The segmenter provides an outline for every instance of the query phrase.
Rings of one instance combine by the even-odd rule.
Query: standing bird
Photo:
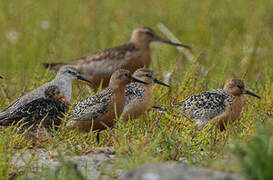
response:
[[[76,66],[80,73],[84,75],[93,82],[92,87],[96,89],[98,87],[103,80],[102,87],[107,87],[111,76],[116,70],[120,69],[124,69],[128,70],[132,73],[138,69],[144,67],[149,67],[151,63],[150,42],[157,41],[165,43],[176,46],[180,46],[186,48],[192,48],[189,46],[185,45],[166,40],[157,35],[154,30],[148,27],[141,27],[135,29],[132,33],[130,43],[115,47],[95,52],[81,58],[67,62],[61,63],[44,63],[43,66],[47,68],[49,67],[51,70],[56,71],[61,67],[65,65],[71,65]]]
[[[214,119],[217,123],[221,130],[225,130],[225,126],[229,121],[233,122],[236,118],[237,119],[241,112],[244,104],[243,100],[241,98],[241,94],[248,94],[255,97],[259,98],[261,97],[245,89],[245,86],[242,80],[237,79],[233,79],[224,85],[224,89],[215,90],[211,91],[203,92],[199,94],[191,96],[186,99],[180,103],[181,108],[183,108],[185,112],[193,118],[197,120],[197,125],[201,128],[209,122],[209,120]]]
[[[23,105],[18,108],[11,114],[7,117],[1,120],[0,123],[1,126],[6,126],[15,125],[20,122],[19,126],[20,128],[19,132],[23,132],[31,127],[31,131],[37,130],[38,126],[41,124],[46,130],[50,132],[53,127],[56,129],[61,125],[62,121],[60,118],[64,118],[64,115],[67,111],[70,104],[66,97],[61,93],[59,88],[55,85],[50,85],[45,88],[44,95],[46,97],[41,97]]]
[[[93,96],[84,98],[78,102],[75,106],[74,110],[72,110],[72,115],[76,126],[78,126],[81,131],[88,132],[91,130],[95,131],[96,130],[103,130],[109,127],[113,127],[115,123],[115,118],[120,116],[123,110],[125,103],[125,86],[133,80],[139,82],[146,83],[133,77],[131,77],[131,73],[127,70],[120,69],[113,73],[110,80],[109,86]]]
[[[0,121],[12,115],[14,111],[20,107],[34,100],[39,98],[44,97],[44,93],[46,88],[53,85],[57,86],[62,94],[69,100],[71,99],[72,89],[72,80],[77,79],[79,79],[91,83],[90,81],[79,75],[79,74],[75,67],[69,66],[63,66],[58,72],[54,80],[30,92],[14,101],[12,104],[0,112]]]
[[[155,83],[168,87],[170,86],[158,80],[153,76],[153,72],[150,70],[145,68],[141,68],[141,69],[136,70],[133,75],[133,77],[141,80],[147,84],[136,82],[131,83],[126,86],[125,91],[126,98],[124,110],[123,109],[124,115],[124,120],[127,121],[129,117],[134,118],[136,118],[147,110],[152,103],[152,87],[154,83]]]

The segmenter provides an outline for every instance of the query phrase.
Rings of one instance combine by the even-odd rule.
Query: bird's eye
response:
[[[145,76],[150,78],[153,77],[149,74],[145,74]]]
[[[144,31],[145,34],[152,36],[154,35],[152,32],[148,31]]]
[[[69,70],[67,70],[67,73],[74,75],[76,75],[76,72]]]

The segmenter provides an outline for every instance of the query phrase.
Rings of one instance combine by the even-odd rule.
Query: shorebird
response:
[[[14,101],[12,104],[0,112],[0,121],[8,117],[13,114],[14,111],[18,108],[34,100],[39,98],[44,97],[44,92],[46,88],[53,85],[57,86],[62,94],[69,100],[71,99],[72,89],[72,80],[77,79],[79,79],[91,83],[91,82],[80,75],[79,74],[76,68],[71,66],[63,66],[58,72],[54,80],[30,92]]]
[[[113,127],[115,123],[116,116],[119,117],[123,110],[125,103],[125,86],[130,83],[132,79],[137,82],[146,83],[131,76],[131,73],[127,70],[120,69],[120,70],[115,71],[111,77],[110,81],[109,86],[93,96],[84,98],[77,103],[72,111],[72,114],[75,125],[79,127],[80,130],[84,132],[88,132],[91,130],[95,131],[96,130],[100,131],[105,129],[108,127]]]
[[[125,89],[125,93],[126,97],[125,106],[123,111],[124,113],[124,120],[127,121],[129,117],[134,118],[136,118],[147,110],[152,103],[152,87],[154,83],[155,83],[168,87],[170,86],[158,80],[153,76],[153,72],[150,70],[145,68],[141,68],[141,69],[136,70],[133,75],[133,77],[134,77],[141,80],[147,84],[145,84],[137,82],[133,82],[127,85]]]
[[[46,130],[50,132],[53,127],[57,129],[62,122],[61,118],[64,118],[64,115],[67,111],[70,104],[66,97],[61,93],[59,88],[55,85],[50,85],[45,88],[44,95],[46,97],[41,97],[23,105],[18,108],[11,114],[7,117],[1,120],[0,123],[1,126],[6,126],[15,125],[19,122],[19,128],[20,126],[19,132],[23,132],[31,127],[31,131],[37,130],[38,126],[41,124]]]
[[[204,126],[211,120],[215,121],[220,129],[220,130],[224,130],[227,123],[231,121],[232,122],[237,119],[241,112],[244,105],[244,102],[241,97],[242,94],[247,94],[259,98],[261,97],[245,89],[245,86],[242,80],[237,79],[233,79],[226,83],[223,90],[221,89],[203,92],[199,94],[188,97],[179,104],[186,114],[193,118],[197,120],[196,122],[200,130]]]
[[[102,80],[102,87],[107,87],[112,73],[119,69],[124,69],[129,70],[132,74],[136,70],[143,67],[149,67],[151,63],[150,44],[152,42],[157,41],[175,46],[179,46],[190,49],[192,47],[177,43],[162,38],[156,34],[154,30],[148,27],[140,27],[133,30],[130,42],[127,44],[95,52],[83,57],[68,62],[58,63],[43,63],[43,66],[47,68],[49,67],[51,70],[56,71],[61,67],[65,65],[73,65],[78,69],[80,73],[84,75],[94,83],[90,86],[94,88],[98,88]]]

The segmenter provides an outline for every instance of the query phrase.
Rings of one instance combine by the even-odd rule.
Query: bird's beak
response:
[[[260,99],[261,97],[252,92],[249,91],[244,89],[243,94],[247,94],[258,98]]]
[[[169,40],[167,40],[163,38],[159,37],[161,36],[155,35],[154,34],[153,41],[157,41],[168,44],[176,46],[178,46],[189,49],[192,49],[192,47],[187,45],[182,44],[173,42]]]
[[[91,81],[85,78],[80,75],[77,75],[77,79],[79,79],[87,82],[91,84],[93,84]]]
[[[159,80],[155,78],[153,79],[154,83],[156,83],[167,87],[171,87],[169,85],[164,83],[164,82],[159,81]]]
[[[146,82],[138,79],[132,76],[132,80],[135,82],[137,82],[145,84],[150,84]]]
[[[1,77],[0,75],[0,79],[3,79],[2,75]]]

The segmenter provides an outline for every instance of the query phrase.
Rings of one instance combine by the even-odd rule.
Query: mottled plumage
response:
[[[189,46],[176,43],[164,39],[158,36],[151,28],[147,27],[141,27],[135,29],[132,34],[130,43],[116,47],[105,49],[71,61],[62,63],[46,63],[42,64],[47,68],[50,67],[51,70],[56,71],[61,67],[65,65],[70,65],[74,66],[79,70],[81,74],[85,75],[87,78],[93,82],[92,87],[97,88],[103,79],[102,87],[107,87],[111,76],[116,70],[120,69],[124,69],[129,70],[132,74],[136,70],[143,67],[149,67],[151,63],[150,46],[149,48],[150,43],[154,41],[158,41],[169,44],[177,46],[181,46],[185,48],[190,48]]]
[[[87,97],[79,101],[75,106],[75,107],[72,112],[73,116],[73,120],[84,120],[95,119],[108,112],[107,107],[111,100],[111,98],[114,92],[112,88],[106,88],[99,93],[91,97]]]
[[[140,55],[140,50],[136,45],[132,43],[128,43],[123,45],[98,51],[86,56],[81,57],[77,59],[67,62],[63,63],[47,64],[45,64],[46,68],[50,66],[52,70],[56,71],[61,67],[65,65],[71,65],[76,66],[79,72],[87,76],[111,76],[112,74],[116,69],[116,67],[112,65],[113,61],[117,66],[122,67],[126,65],[127,61],[129,61],[133,58],[140,58],[141,54]],[[124,62],[119,60],[124,59]]]
[[[206,121],[206,122],[213,118],[222,113],[226,110],[227,106],[230,106],[232,102],[233,96],[226,91],[222,89],[218,89],[220,90],[215,90],[211,91],[203,92],[199,94],[191,96],[187,98],[183,101],[180,104],[181,107],[194,118],[202,121]]]
[[[65,113],[67,112],[69,103],[66,101],[64,96],[60,92],[57,86],[49,86],[45,91],[45,97],[41,97],[21,106],[14,111],[11,115],[1,120],[0,123],[1,126],[5,126],[16,125],[20,121],[19,127],[20,125],[20,132],[24,132],[28,128],[32,127],[31,130],[36,130],[41,123],[42,127],[47,128],[45,129],[50,130],[53,126],[57,128],[63,121],[59,118],[63,118]]]
[[[113,73],[108,87],[101,92],[94,95],[95,96],[85,98],[81,100],[76,104],[74,109],[72,112],[73,119],[76,126],[78,126],[81,131],[88,132],[91,130],[103,130],[109,127],[113,127],[115,123],[115,119],[120,116],[123,110],[125,102],[125,88],[126,84],[130,83],[132,78],[130,72],[126,70],[120,69]]]
[[[133,74],[133,78],[134,77],[141,80],[146,83],[145,84],[136,82],[131,83],[126,86],[125,91],[126,98],[124,110],[124,121],[127,121],[130,115],[131,118],[135,118],[142,114],[151,106],[152,102],[152,87],[154,83],[156,83],[169,87],[168,85],[158,80],[153,76],[153,72],[151,70],[144,68],[140,68]]]
[[[125,89],[125,94],[126,98],[125,105],[127,105],[132,102],[136,100],[137,98],[139,101],[143,101],[144,99],[145,88],[140,84],[138,83],[131,83],[127,85]]]
[[[63,66],[59,71],[55,78],[55,79],[50,82],[45,84],[42,86],[37,88],[23,96],[14,101],[11,105],[4,109],[0,112],[0,120],[8,117],[14,113],[18,108],[36,99],[40,98],[45,97],[44,94],[45,90],[50,86],[57,86],[61,93],[69,100],[71,99],[72,89],[72,80],[77,79],[83,80],[88,82],[91,83],[90,81],[86,79],[79,75],[77,70],[74,67],[70,66]]]
[[[238,118],[244,105],[244,103],[240,96],[243,94],[248,94],[258,98],[260,97],[244,88],[245,87],[243,81],[237,79],[233,79],[224,85],[224,89],[215,90],[211,91],[203,92],[199,94],[189,97],[180,103],[181,109],[185,109],[184,110],[188,116],[197,120],[197,124],[202,128],[208,121],[214,119],[216,123],[217,123],[221,130],[225,130],[225,125],[230,121],[232,122]]]

